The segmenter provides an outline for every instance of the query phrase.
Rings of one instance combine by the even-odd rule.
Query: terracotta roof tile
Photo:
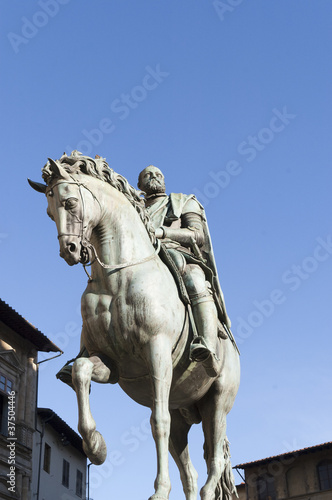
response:
[[[29,322],[24,318],[5,302],[0,298],[0,320],[19,335],[25,339],[29,341],[37,347],[38,351],[51,352],[63,352],[52,341]]]
[[[233,467],[234,468],[239,468],[244,469],[248,468],[253,467],[260,464],[267,463],[271,461],[281,461],[285,458],[294,457],[299,455],[306,454],[325,449],[332,448],[332,442],[328,442],[321,444],[310,447],[308,447],[281,454],[254,461],[240,464]]]

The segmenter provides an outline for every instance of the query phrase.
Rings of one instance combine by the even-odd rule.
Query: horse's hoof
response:
[[[83,449],[85,453],[91,462],[95,465],[101,465],[106,460],[107,454],[107,448],[104,439],[101,434],[97,431],[95,431],[92,436],[90,440],[90,444],[83,440]]]

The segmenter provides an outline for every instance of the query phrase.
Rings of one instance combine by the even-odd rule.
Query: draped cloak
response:
[[[220,284],[215,260],[211,238],[204,208],[199,202],[193,194],[187,195],[180,193],[172,193],[169,195],[161,196],[152,204],[147,207],[153,226],[157,228],[162,226],[169,227],[173,229],[181,229],[181,217],[186,211],[195,212],[201,216],[204,235],[204,244],[198,249],[199,255],[195,251],[191,254],[196,263],[202,267],[211,285],[218,312],[219,319],[224,326],[228,336],[237,349],[235,340],[230,329],[231,323],[227,313],[223,293]],[[177,246],[176,249],[182,253],[188,262],[191,258],[188,253],[181,247]],[[186,204],[193,199],[196,203],[190,203],[190,210],[186,210]],[[193,211],[193,206],[198,207]]]

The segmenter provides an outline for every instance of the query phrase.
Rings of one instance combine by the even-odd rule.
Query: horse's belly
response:
[[[204,368],[201,364],[193,363],[188,363],[187,368],[180,374],[176,369],[174,374],[170,394],[169,405],[170,409],[182,408],[186,408],[198,401],[205,395],[215,380],[207,375]],[[138,378],[130,378],[120,377],[119,384],[126,394],[138,403],[151,408],[153,404],[153,399],[151,389],[150,377],[148,374]]]

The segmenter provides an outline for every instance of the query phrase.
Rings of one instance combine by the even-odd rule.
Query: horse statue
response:
[[[154,485],[155,491],[148,500],[168,500],[171,488],[168,466],[168,450],[178,466],[186,500],[197,500],[197,473],[191,462],[188,449],[188,433],[193,423],[202,423],[204,435],[204,455],[207,465],[208,478],[200,493],[201,500],[230,500],[236,491],[226,434],[226,416],[232,407],[239,385],[239,354],[230,339],[220,339],[221,370],[218,376],[212,377],[207,374],[201,363],[190,361],[188,354],[192,335],[187,309],[179,296],[178,288],[170,271],[158,255],[158,245],[143,202],[139,194],[124,177],[110,169],[103,157],[90,158],[74,151],[71,156],[63,155],[57,162],[50,159],[43,169],[43,178],[46,184],[28,181],[35,190],[45,193],[48,203],[47,213],[57,226],[61,257],[71,266],[80,263],[91,266],[88,283],[82,297],[81,305],[83,322],[81,343],[86,349],[88,355],[76,358],[72,368],[72,381],[78,404],[78,429],[83,439],[83,449],[92,463],[101,465],[106,457],[106,443],[98,431],[90,409],[89,392],[91,381],[101,383],[116,382],[137,403],[151,408],[151,426],[157,454],[157,475]]]

